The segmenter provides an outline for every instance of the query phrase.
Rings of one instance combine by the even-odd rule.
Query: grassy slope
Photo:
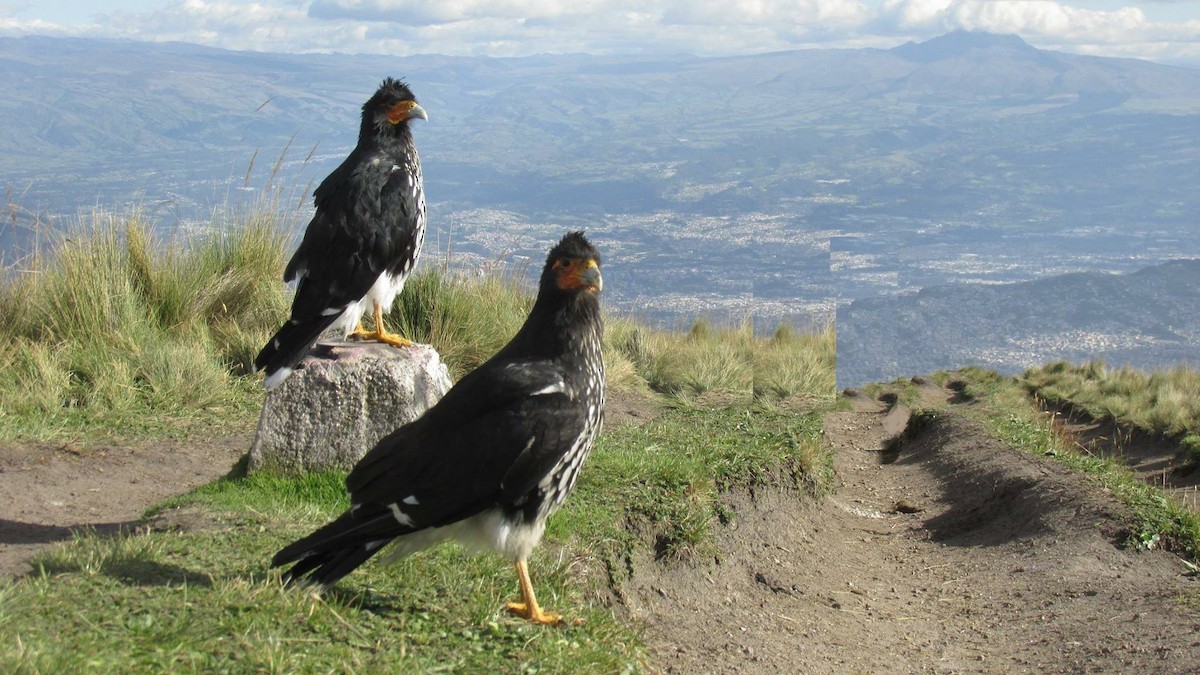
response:
[[[111,218],[99,221],[43,253],[21,261],[6,270],[0,292],[0,439],[86,437],[122,430],[126,433],[162,433],[171,428],[219,424],[250,409],[260,395],[251,380],[239,376],[286,309],[286,298],[277,279],[286,241],[273,220],[254,219],[232,232],[184,242],[157,242],[144,222]]]
[[[288,252],[281,223],[261,216],[194,240],[157,242],[144,221],[103,216],[49,250],[9,267],[0,286],[0,440],[87,438],[124,433],[159,434],[249,423],[262,397],[255,378],[244,376],[258,349],[285,318],[288,299],[279,277]],[[746,329],[719,330],[700,323],[689,335],[651,331],[632,321],[610,318],[605,355],[612,387],[693,396],[717,389],[743,394],[748,398],[829,397],[834,387],[834,336],[832,328],[816,334],[796,334],[784,326],[768,339],[757,338]],[[468,372],[500,348],[521,325],[532,302],[531,291],[519,280],[498,275],[469,278],[426,266],[410,280],[388,319],[404,335],[436,347],[456,377]]]
[[[1026,389],[1052,406],[1065,407],[1082,412],[1097,420],[1110,419],[1126,427],[1138,429],[1151,435],[1174,440],[1179,443],[1181,451],[1194,466],[1200,465],[1200,372],[1186,365],[1169,370],[1149,373],[1130,368],[1109,368],[1101,360],[1082,365],[1075,365],[1059,362],[1028,370],[1019,378]]]
[[[1128,524],[1134,546],[1167,548],[1194,560],[1200,560],[1200,515],[1156,487],[1141,481],[1116,458],[1096,456],[1079,452],[1074,443],[1064,436],[1053,415],[1044,412],[1029,392],[1028,384],[1031,372],[1019,378],[1004,377],[990,371],[968,368],[938,375],[941,381],[960,380],[966,384],[966,393],[983,401],[979,413],[992,433],[1011,445],[1038,455],[1051,457],[1085,476],[1099,487],[1109,492],[1129,508],[1130,520]],[[1156,378],[1173,378],[1171,374],[1141,374],[1144,383]],[[1142,388],[1130,391],[1130,396],[1141,396]],[[1074,399],[1067,398],[1059,402],[1076,404]],[[1078,404],[1082,407],[1088,399],[1080,398]]]
[[[833,332],[802,336],[783,328],[770,338],[700,325],[689,334],[658,333],[626,321],[611,320],[605,355],[613,390],[667,394],[667,412],[646,426],[609,429],[602,436],[574,494],[552,523],[531,565],[543,604],[585,623],[557,630],[541,630],[502,614],[503,601],[516,597],[515,577],[508,564],[491,556],[469,556],[450,544],[412,557],[389,569],[372,562],[324,598],[283,588],[266,563],[273,551],[346,507],[340,475],[230,477],[173,500],[158,510],[181,508],[207,526],[182,532],[145,530],[116,538],[82,536],[42,557],[39,575],[0,587],[0,671],[220,670],[288,672],[341,670],[616,671],[640,668],[645,657],[636,629],[606,607],[611,588],[627,575],[634,549],[655,547],[662,557],[678,561],[702,560],[713,545],[713,528],[732,517],[721,505],[720,491],[759,482],[818,492],[828,484],[831,464],[821,451],[819,407],[833,400]],[[0,363],[0,380],[20,376],[23,385],[0,390],[0,439],[105,433],[139,419],[136,433],[162,434],[180,417],[202,428],[220,419],[249,422],[259,401],[254,379],[239,374],[287,305],[272,271],[282,267],[281,239],[272,227],[248,228],[205,240],[165,246],[150,243],[143,228],[121,224],[78,239],[33,262],[0,293],[0,308],[13,318],[0,326],[11,345]],[[412,279],[392,317],[409,335],[437,346],[456,373],[465,372],[492,353],[522,321],[530,299],[515,281],[494,277],[470,281],[428,269]],[[185,356],[166,350],[159,368],[147,366],[147,354],[174,347],[187,352],[189,399],[172,386],[172,367]]]
[[[265,564],[273,552],[346,506],[340,475],[328,474],[292,479],[260,475],[222,480],[164,505],[200,513],[211,526],[187,532],[144,531],[117,539],[83,536],[41,558],[41,574],[0,589],[0,671],[127,670],[165,671],[182,669],[293,672],[340,670],[562,671],[611,672],[641,668],[645,657],[636,626],[625,622],[605,605],[611,586],[626,576],[634,549],[657,546],[664,556],[681,560],[706,559],[719,523],[730,518],[718,499],[721,490],[756,482],[812,490],[828,484],[829,464],[821,449],[819,413],[801,414],[765,407],[707,410],[689,406],[674,408],[644,427],[623,427],[603,434],[573,496],[555,517],[531,564],[542,603],[584,624],[553,630],[540,629],[502,613],[503,602],[518,595],[512,567],[493,556],[469,556],[452,544],[418,554],[390,567],[372,562],[346,579],[326,598],[284,588]]]

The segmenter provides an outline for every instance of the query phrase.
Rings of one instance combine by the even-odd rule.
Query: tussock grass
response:
[[[452,273],[444,266],[438,268],[427,266],[410,278],[387,318],[388,324],[405,336],[417,342],[431,344],[441,355],[455,379],[480,365],[506,344],[522,325],[533,303],[535,293],[518,277],[502,273],[472,275]]]
[[[251,389],[238,378],[287,305],[278,279],[287,241],[274,219],[253,219],[233,229],[185,241],[160,241],[151,234],[151,226],[136,216],[125,218],[101,214],[45,251],[36,253],[6,269],[0,292],[0,346],[0,382],[0,438],[21,435],[52,437],[96,426],[139,431],[167,417],[172,425],[188,418],[217,418],[249,403]]]
[[[1082,366],[1059,362],[1028,370],[1021,376],[1021,381],[1028,390],[1053,405],[1066,405],[1086,413],[1096,419],[1111,419],[1153,434],[1165,436],[1184,436],[1200,432],[1200,371],[1185,365],[1170,370],[1146,372],[1127,367],[1117,369],[1109,367],[1102,361],[1093,361]]]
[[[209,234],[166,240],[154,236],[152,225],[140,217],[99,213],[56,243],[6,269],[0,289],[0,438],[124,435],[169,432],[189,424],[248,425],[261,396],[256,378],[247,375],[254,355],[286,317],[290,294],[279,278],[292,246],[283,219],[263,210],[241,216],[235,224]],[[609,315],[604,355],[611,391],[653,391],[686,400],[716,392],[747,400],[831,400],[836,382],[833,327],[814,333],[798,333],[783,325],[770,337],[755,336],[749,322],[726,329],[698,321],[687,333],[656,332],[633,320]],[[507,342],[523,322],[533,302],[534,289],[517,276],[500,273],[464,274],[428,264],[409,280],[388,318],[389,325],[416,341],[433,344],[457,378],[479,365]]]
[[[834,396],[836,365],[836,341],[832,326],[815,333],[798,333],[787,326],[781,326],[769,338],[757,337],[750,322],[728,328],[717,327],[706,321],[697,321],[687,333],[652,331],[632,322],[609,323],[610,343],[614,350],[625,357],[652,390],[677,397],[691,398],[712,392],[725,392],[744,399],[785,399],[793,397],[830,399]]]

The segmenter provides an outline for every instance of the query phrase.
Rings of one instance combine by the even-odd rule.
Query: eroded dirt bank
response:
[[[1125,548],[1120,506],[1099,489],[1061,467],[1002,446],[952,404],[894,455],[879,454],[885,439],[902,431],[908,412],[859,397],[854,410],[829,414],[825,422],[826,441],[835,452],[839,486],[833,496],[815,504],[782,494],[732,495],[737,525],[721,531],[721,564],[702,568],[641,564],[627,591],[631,611],[646,621],[657,664],[665,672],[697,673],[852,672],[1194,672],[1200,668],[1200,586],[1174,554]]]

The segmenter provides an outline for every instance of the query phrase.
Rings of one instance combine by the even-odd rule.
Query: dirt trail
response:
[[[731,500],[738,519],[721,533],[721,564],[701,568],[639,564],[626,602],[644,620],[657,665],[666,672],[697,673],[856,672],[1196,672],[1200,667],[1200,587],[1179,559],[1165,552],[1122,549],[1121,506],[1059,465],[1014,451],[989,438],[956,404],[946,405],[936,421],[917,433],[894,456],[879,453],[888,438],[902,432],[908,411],[857,397],[852,411],[829,414],[825,421],[826,442],[836,451],[836,494],[815,505],[784,494],[734,495]],[[929,386],[922,394],[944,405],[950,394]]]
[[[226,475],[249,446],[249,437],[241,436],[211,440],[167,441],[132,446],[82,447],[72,444],[31,444],[0,446],[0,579],[21,576],[31,572],[30,558],[50,544],[70,539],[74,530],[88,529],[111,534],[136,525],[143,512],[155,503]]]

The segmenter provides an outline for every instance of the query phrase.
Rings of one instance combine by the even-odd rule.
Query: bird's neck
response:
[[[395,126],[379,127],[368,121],[364,121],[360,130],[358,146],[362,151],[377,150],[392,153],[412,147],[413,143],[411,133],[406,124],[402,124]]]
[[[513,341],[514,345],[519,344],[524,352],[535,352],[546,358],[556,358],[569,355],[581,355],[587,357],[594,352],[602,338],[602,324],[598,300],[594,295],[581,294],[564,301],[546,302],[540,296],[531,313],[530,318]]]

